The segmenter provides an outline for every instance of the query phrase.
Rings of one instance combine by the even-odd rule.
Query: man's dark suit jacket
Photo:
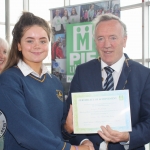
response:
[[[145,150],[144,145],[150,142],[150,69],[145,67],[138,63],[132,60],[130,60],[126,54],[124,54],[126,58],[122,70],[116,89],[117,90],[129,89],[130,105],[131,112],[132,132],[130,132],[130,140],[129,149],[132,150]],[[77,66],[75,74],[71,83],[71,85],[67,101],[68,110],[70,105],[71,103],[72,105],[71,94],[71,93],[80,92],[101,91],[103,91],[102,85],[101,66],[101,62],[97,58],[86,63]],[[70,140],[71,144],[80,144],[80,142],[84,139],[88,139],[93,142],[95,149],[95,150],[99,150],[99,144],[104,140],[97,134],[89,134],[85,135],[76,135],[76,137]],[[109,143],[108,148],[108,150],[124,150],[124,146],[123,146],[119,143]]]

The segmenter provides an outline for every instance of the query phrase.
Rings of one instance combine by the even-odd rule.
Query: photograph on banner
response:
[[[119,17],[120,17],[120,0],[112,0],[110,4],[111,12],[113,14]]]
[[[52,48],[51,52],[52,60],[59,59],[65,59],[66,57],[66,39],[65,34],[58,34],[54,36],[54,40],[52,42]]]
[[[80,6],[75,6],[77,7],[73,6],[75,7],[70,7],[68,8],[69,12],[69,22],[70,24],[75,23],[79,23],[80,21]]]
[[[52,60],[52,74],[53,74],[61,81],[64,88],[64,94],[66,95],[68,94],[69,86],[71,84],[66,83],[66,36],[63,32],[62,34],[58,34],[54,35],[52,43],[52,48],[51,52]]]
[[[69,24],[74,23],[79,23],[80,21],[80,6],[73,6],[75,7],[71,7],[61,8],[55,9],[50,12],[52,13],[51,16],[53,33],[56,34],[65,33],[66,31],[66,24],[71,23]]]
[[[84,22],[91,21],[96,17],[99,15],[101,15],[107,13],[111,13],[115,14],[115,15],[120,17],[120,0],[112,0],[110,1],[103,1],[96,3],[89,4],[83,5],[81,5],[80,16],[80,22]]]
[[[62,17],[64,9],[62,8],[58,8],[60,9],[56,9],[52,10],[51,18],[51,22],[53,33],[53,34],[57,34],[64,33],[64,31],[62,23]]]
[[[69,12],[68,14],[68,9],[64,9],[63,11],[62,22],[64,33],[66,32],[66,24],[70,23],[69,22],[69,14],[68,16]]]

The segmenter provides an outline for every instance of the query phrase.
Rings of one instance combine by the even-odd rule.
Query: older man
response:
[[[129,89],[130,104],[131,114],[132,132],[121,132],[112,130],[109,125],[105,126],[100,126],[102,131],[98,131],[98,134],[77,135],[69,141],[73,144],[79,144],[94,145],[95,150],[103,149],[114,150],[145,150],[144,145],[150,141],[150,69],[149,69],[134,61],[130,59],[127,55],[123,53],[123,48],[126,47],[127,36],[126,25],[117,17],[111,14],[103,14],[105,15],[98,16],[94,22],[95,24],[95,28],[94,35],[96,47],[100,56],[99,58],[80,65],[76,69],[76,71],[72,81],[67,101],[69,110],[70,103],[72,105],[71,93],[78,92],[102,91],[106,90],[105,88],[107,80],[107,67],[111,70],[113,84],[111,86],[109,90],[118,90]],[[71,132],[66,122],[65,126],[67,131]]]

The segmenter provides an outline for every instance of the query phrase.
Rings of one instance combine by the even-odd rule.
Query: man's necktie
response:
[[[114,71],[111,67],[107,66],[108,67],[104,67],[105,70],[107,74],[107,78],[106,78],[103,89],[107,91],[114,90],[114,83],[112,74]]]
[[[111,67],[107,66],[108,67],[104,67],[105,70],[107,74],[107,77],[104,84],[103,89],[107,91],[115,90],[114,89],[114,83],[112,74],[114,71]],[[104,141],[101,143],[100,142],[99,150],[107,150],[108,148],[108,142]]]

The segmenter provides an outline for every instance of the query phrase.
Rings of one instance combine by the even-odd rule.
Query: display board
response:
[[[50,10],[51,18],[51,23],[53,32],[52,47],[51,51],[52,65],[52,73],[57,76],[57,77],[62,83],[64,87],[64,94],[66,95],[68,94],[69,86],[75,72],[77,65],[84,63],[90,60],[98,57],[97,50],[96,52],[93,36],[92,37],[93,31],[93,27],[92,20],[99,15],[107,13],[112,13],[115,15],[120,17],[120,0],[101,0],[103,1],[94,2],[86,4],[83,4],[52,9]]]

